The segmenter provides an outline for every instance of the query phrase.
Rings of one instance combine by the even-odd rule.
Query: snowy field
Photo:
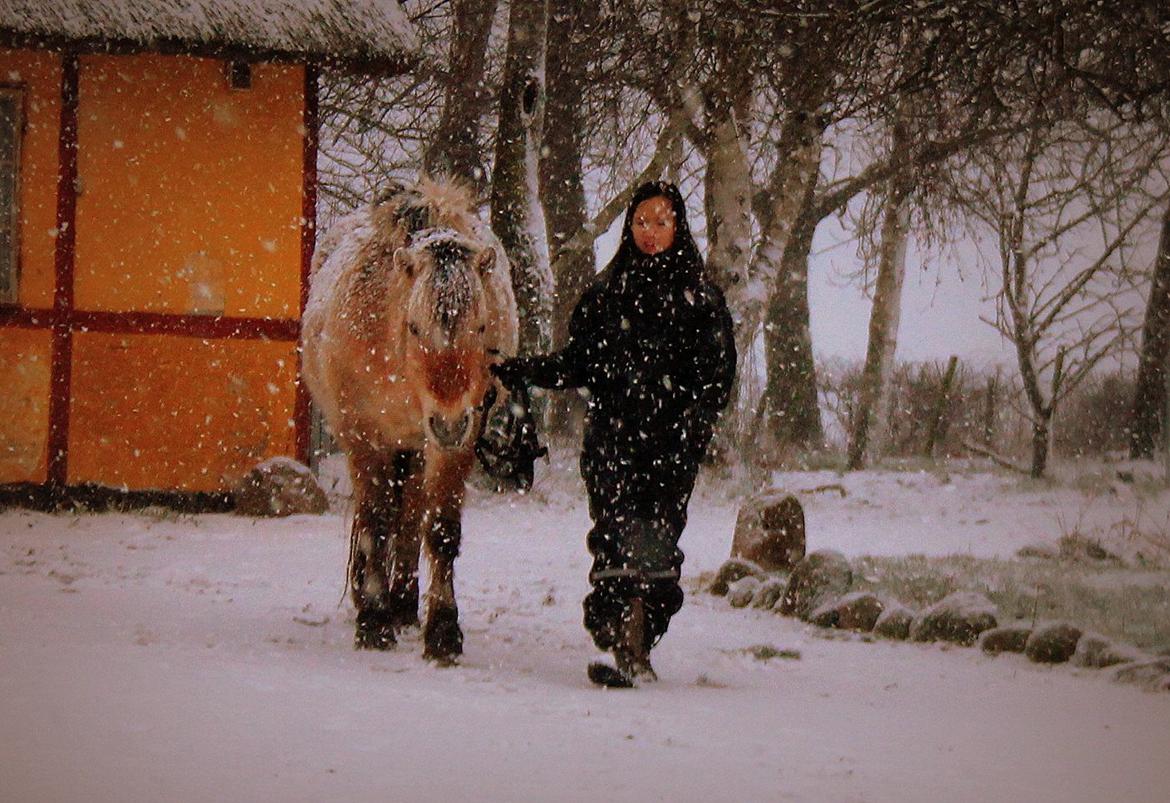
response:
[[[0,514],[0,799],[7,801],[454,800],[1170,801],[1170,697],[1110,683],[1103,674],[930,645],[826,640],[803,624],[762,611],[730,609],[725,600],[694,592],[694,576],[718,566],[728,553],[737,502],[709,483],[700,489],[684,536],[688,600],[653,657],[662,682],[634,691],[590,687],[583,668],[596,655],[579,621],[589,562],[582,543],[589,521],[576,480],[538,465],[538,488],[527,498],[471,494],[456,578],[467,649],[461,667],[439,670],[422,661],[418,635],[407,635],[393,653],[354,652],[349,604],[339,604],[347,545],[343,515],[268,520],[155,513],[52,516],[15,510]],[[841,478],[827,472],[786,475],[778,479],[794,491],[839,482],[847,490],[806,494],[810,549],[833,547],[849,555],[922,553],[1009,556],[1023,543],[1055,540],[1071,527],[1112,537],[1121,550],[1138,530],[1166,526],[1170,497],[1104,479],[1079,486],[1032,486],[1001,474],[864,472]],[[743,650],[759,643],[799,651],[801,659],[758,661]]]

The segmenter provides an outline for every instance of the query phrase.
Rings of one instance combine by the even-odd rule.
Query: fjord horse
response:
[[[423,179],[415,185],[400,185],[380,200],[340,220],[323,239],[316,256],[302,332],[303,372],[312,396],[348,460],[355,505],[350,544],[348,590],[357,612],[355,647],[387,649],[396,642],[395,629],[420,623],[418,570],[420,541],[430,563],[423,624],[424,656],[441,664],[455,663],[463,648],[453,581],[454,561],[460,550],[464,482],[472,466],[483,397],[490,384],[489,363],[516,352],[517,314],[507,261],[493,236],[477,221],[469,195],[456,185]]]

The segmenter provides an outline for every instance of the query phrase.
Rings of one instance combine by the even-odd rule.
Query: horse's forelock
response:
[[[433,236],[421,238],[414,246],[417,256],[426,256],[425,261],[431,263],[432,268],[425,272],[422,301],[429,309],[431,318],[441,329],[446,339],[456,333],[471,312],[478,294],[482,292],[482,287],[477,280],[471,262],[476,252],[472,244],[453,234],[437,233]]]
[[[413,195],[406,195],[397,209],[397,216],[408,234],[412,236],[421,231],[433,226],[433,214],[431,208],[421,199]]]

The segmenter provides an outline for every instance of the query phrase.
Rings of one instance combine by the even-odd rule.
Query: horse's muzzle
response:
[[[466,412],[454,420],[449,420],[438,414],[431,415],[428,420],[428,427],[438,445],[447,449],[457,449],[464,446],[471,429],[471,414]]]

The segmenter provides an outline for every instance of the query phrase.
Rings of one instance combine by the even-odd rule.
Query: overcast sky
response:
[[[899,361],[945,360],[951,353],[976,366],[1012,360],[1013,352],[997,331],[979,318],[994,319],[995,307],[988,295],[973,244],[946,256],[918,252],[912,240],[907,254],[906,273],[897,355]],[[859,279],[850,277],[860,269],[855,243],[844,239],[834,219],[828,219],[819,227],[810,264],[810,314],[814,349],[817,355],[862,359],[865,353],[872,302],[861,290]]]

